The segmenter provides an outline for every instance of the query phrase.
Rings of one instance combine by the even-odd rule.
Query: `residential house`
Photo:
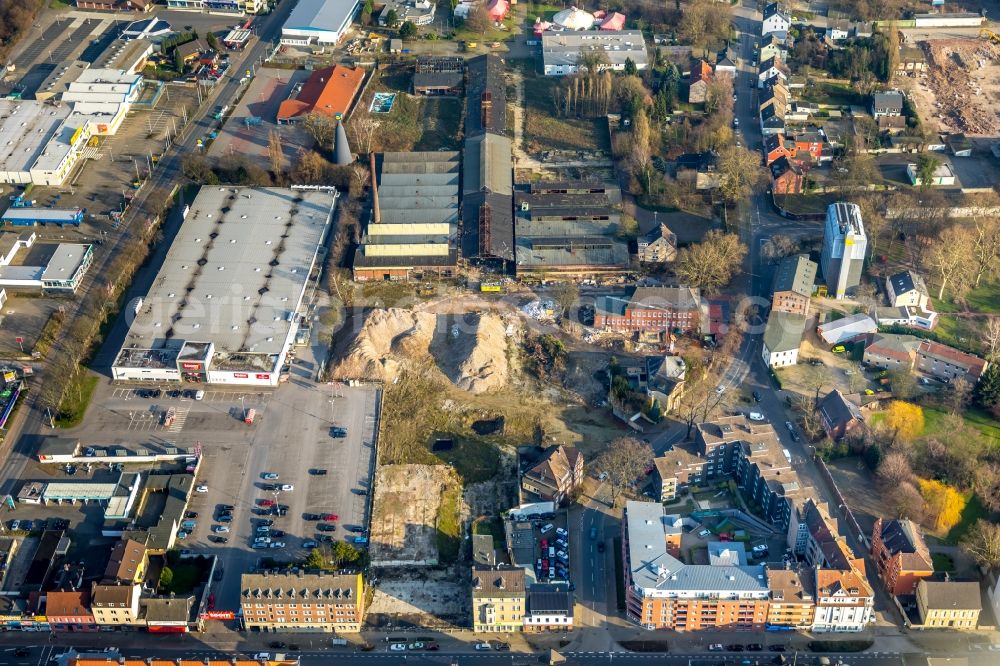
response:
[[[780,58],[776,57],[772,57],[768,59],[760,62],[758,69],[758,88],[762,89],[766,87],[767,82],[774,78],[783,81],[787,80],[788,74],[788,69]]]
[[[124,539],[117,542],[114,546],[103,576],[102,582],[112,584],[129,584],[142,582],[148,565],[148,554],[145,545],[132,539]]]
[[[768,167],[779,159],[792,157],[793,151],[791,150],[794,146],[786,144],[783,134],[772,134],[764,136],[764,146],[765,162]]]
[[[980,357],[960,351],[947,345],[930,340],[921,340],[920,344],[916,351],[916,369],[920,372],[944,381],[952,381],[959,378],[964,379],[974,386],[988,366],[988,362]]]
[[[704,103],[706,98],[708,84],[712,77],[713,71],[711,65],[703,60],[698,60],[692,68],[689,80],[689,90],[688,101],[693,104],[698,103]]]
[[[920,345],[920,339],[910,335],[884,334],[876,334],[864,349],[863,363],[869,366],[892,370],[899,370],[912,371],[915,364],[916,352]]]
[[[797,161],[802,162],[810,161],[816,164],[821,158],[825,142],[825,137],[822,130],[811,129],[804,131],[799,131],[789,135],[789,139],[793,144],[794,148],[793,152],[793,156]]]
[[[929,330],[934,328],[937,318],[937,313],[909,306],[893,307],[876,306],[875,311],[875,317],[879,326],[888,326],[897,325]]]
[[[594,327],[627,335],[646,335],[665,339],[672,331],[691,332],[700,330],[701,299],[699,290],[686,287],[639,287],[630,289],[623,297],[606,296],[598,299],[595,303]]]
[[[761,37],[776,33],[787,33],[791,26],[790,16],[781,8],[777,2],[772,2],[765,6],[761,28]]]
[[[762,357],[767,367],[784,367],[796,364],[800,345],[806,322],[806,316],[780,312],[770,312],[764,332],[762,350]]]
[[[251,631],[291,631],[295,630],[346,633],[356,633],[361,630],[365,608],[365,587],[361,573],[339,573],[284,573],[242,574],[240,601],[246,628]]]
[[[886,292],[891,306],[896,307],[910,306],[922,309],[927,309],[929,294],[923,278],[912,270],[906,270],[886,277]]]
[[[933,172],[930,177],[929,182],[925,183],[923,177],[918,172],[918,164],[909,162],[906,166],[906,172],[910,181],[913,186],[922,186],[926,185],[935,186],[948,186],[955,185],[957,180],[956,175],[951,165],[946,163],[936,165]]]
[[[864,431],[864,420],[859,407],[844,396],[838,389],[834,389],[816,403],[815,410],[828,437],[835,441],[839,441],[846,436],[858,434]]]
[[[761,132],[763,136],[768,136],[774,134],[782,134],[785,132],[786,124],[784,117],[784,110],[780,108],[776,103],[763,108],[760,113],[761,127]]]
[[[183,65],[188,65],[198,60],[201,54],[211,50],[207,44],[200,39],[195,39],[191,41],[180,45],[175,48],[175,58],[179,58]]]
[[[94,616],[95,623],[100,626],[126,626],[139,624],[141,587],[139,584],[110,585],[94,584],[91,595],[91,609]]]
[[[495,566],[497,563],[496,551],[493,534],[473,534],[472,539],[473,559],[474,563],[486,566]]]
[[[964,133],[951,134],[945,137],[945,143],[952,155],[959,157],[967,157],[971,156],[972,148],[971,142]]]
[[[763,631],[767,620],[769,591],[764,566],[718,566],[685,564],[669,553],[666,540],[667,518],[661,503],[628,501],[622,523],[623,583],[626,593],[626,614],[631,621],[647,629],[666,629],[678,631],[719,630],[748,630]]]
[[[529,632],[554,631],[565,631],[573,629],[574,615],[574,596],[566,583],[552,584],[543,584],[539,583],[530,585],[527,595],[527,607],[524,618],[524,631]]]
[[[872,96],[870,110],[872,114],[876,119],[882,116],[901,116],[903,109],[903,94],[897,91],[887,91],[889,92],[873,93]]]
[[[581,483],[584,477],[584,463],[582,454],[574,447],[567,445],[556,445],[546,449],[542,458],[522,474],[521,485],[523,490],[536,496],[542,500],[560,503]]]
[[[662,222],[643,237],[637,240],[637,248],[639,260],[643,263],[660,264],[670,263],[676,260],[677,252],[677,242],[676,235]]]
[[[98,631],[94,616],[90,608],[90,592],[86,590],[73,590],[71,591],[50,591],[46,593],[45,614],[48,618],[49,627],[54,631],[70,631],[77,632]]]
[[[853,568],[848,570],[826,569],[817,569],[815,573],[816,579],[816,605],[814,621],[811,630],[816,633],[835,632],[862,632],[874,621],[874,593],[861,571]]]
[[[817,327],[817,333],[828,345],[840,345],[877,331],[877,324],[869,315],[862,313],[856,313],[823,324]]]
[[[774,85],[765,87],[759,94],[759,110],[761,111],[772,104],[777,106],[778,114],[783,116],[786,112],[787,108],[791,101],[790,93],[787,87],[778,80]]]
[[[686,365],[682,357],[668,354],[660,356],[649,356],[645,358],[646,372],[646,392],[650,399],[658,404],[661,412],[665,414],[675,410],[684,392],[686,373]]]
[[[904,519],[885,521],[880,517],[876,519],[873,530],[871,544],[871,552],[878,574],[888,591],[894,595],[906,595],[913,594],[920,579],[932,576],[934,572],[931,556],[918,526],[912,521]]]
[[[725,74],[735,78],[739,59],[736,50],[728,46],[718,54],[714,67],[714,75]]]
[[[788,55],[788,51],[785,40],[778,34],[772,33],[762,37],[759,43],[758,55],[761,61],[773,58],[779,58],[782,62],[787,61]]]
[[[196,597],[191,594],[166,597],[148,597],[140,600],[141,612],[148,633],[188,633],[192,628],[199,629],[201,621],[196,611]],[[260,630],[276,630],[285,628],[283,610],[292,609],[287,628],[308,627],[311,631],[315,626],[307,616],[305,623],[297,617],[299,604],[293,602],[285,604],[279,604],[276,615],[268,619],[258,616],[253,624]],[[310,616],[314,607],[306,602],[303,606],[303,615]],[[278,598],[286,593],[282,590]],[[264,607],[270,609],[270,605],[264,604]]]
[[[767,624],[768,628],[784,628],[807,629],[813,625],[815,615],[814,580],[814,572],[808,568],[788,568],[768,567],[767,576],[770,592]]]
[[[901,46],[899,50],[899,61],[897,67],[897,73],[921,72],[927,69],[926,57],[920,48],[912,46]]]
[[[980,586],[976,581],[961,582],[955,581],[930,581],[922,578],[916,585],[916,596],[917,610],[922,628],[976,629],[982,609]]]
[[[804,173],[801,167],[787,157],[783,156],[771,163],[769,168],[771,173],[772,183],[772,190],[774,194],[798,194],[803,191],[804,183]]]
[[[907,125],[905,116],[879,116],[876,120],[879,132],[891,135],[899,134],[905,130]]]
[[[473,629],[475,633],[486,632],[491,633],[521,631],[524,624],[527,596],[525,570],[520,567],[512,567],[504,566],[492,567],[472,566],[472,601]]]
[[[817,264],[809,259],[807,255],[801,254],[786,257],[782,259],[776,271],[772,285],[772,300],[771,311],[808,316],[810,307],[811,297],[815,288],[815,279],[818,268]]]

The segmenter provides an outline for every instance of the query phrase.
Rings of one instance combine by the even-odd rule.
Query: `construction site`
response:
[[[930,40],[917,42],[927,57],[927,71],[918,76],[912,90],[921,117],[931,130],[942,132],[960,132],[972,135],[996,135],[1000,130],[1000,60],[1000,37],[984,29],[979,38]]]

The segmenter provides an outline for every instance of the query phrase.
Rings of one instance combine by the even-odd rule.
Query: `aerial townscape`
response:
[[[1000,663],[1000,0],[441,0],[0,0],[0,666],[303,666],[338,665],[995,666]]]

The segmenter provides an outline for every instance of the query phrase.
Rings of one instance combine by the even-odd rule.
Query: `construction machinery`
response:
[[[979,33],[979,37],[988,39],[991,43],[1000,44],[1000,35],[991,30],[987,28],[981,28]]]

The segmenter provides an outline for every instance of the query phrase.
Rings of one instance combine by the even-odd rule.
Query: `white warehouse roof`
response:
[[[283,26],[282,31],[325,32],[340,33],[353,17],[359,6],[359,0],[299,0]]]

